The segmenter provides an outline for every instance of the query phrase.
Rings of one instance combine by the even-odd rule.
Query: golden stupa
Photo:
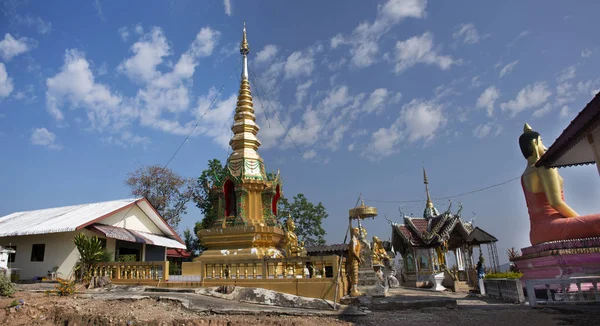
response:
[[[248,74],[248,55],[250,50],[246,35],[245,24],[239,51],[243,57],[241,81],[232,130],[234,135],[230,141],[232,151],[227,160],[227,177],[223,180],[215,180],[212,187],[217,199],[214,203],[218,212],[218,220],[212,228],[199,231],[198,236],[207,249],[196,259],[206,262],[212,259],[224,260],[229,257],[237,259],[270,257],[277,258],[285,256],[285,233],[277,221],[277,204],[281,194],[282,183],[279,174],[266,174],[264,163],[257,150],[261,144],[257,137],[259,127],[256,122]]]

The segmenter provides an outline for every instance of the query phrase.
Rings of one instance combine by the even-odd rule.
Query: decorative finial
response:
[[[428,184],[428,180],[425,168],[423,165],[423,170],[424,184],[428,185],[426,184]]]
[[[523,130],[524,133],[532,132],[533,131],[531,127],[528,123],[525,123]]]
[[[246,30],[246,26],[244,21],[243,34],[243,36],[242,41],[240,47],[240,52],[242,55],[246,55],[250,52],[249,45],[247,41]]]
[[[423,165],[423,172],[424,182],[426,190],[427,200],[426,204],[426,208],[433,208],[433,204],[431,199],[428,187],[428,180],[425,168]]]

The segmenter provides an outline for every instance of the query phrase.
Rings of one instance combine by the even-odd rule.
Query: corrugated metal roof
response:
[[[143,243],[172,248],[183,249],[187,249],[185,245],[175,240],[166,237],[145,232],[137,231],[113,226],[98,224],[93,224],[92,226],[88,226],[89,229],[98,231],[105,235],[108,238],[112,238],[125,241]]]
[[[86,204],[61,207],[29,211],[13,213],[0,218],[0,237],[53,233],[75,231],[79,226],[84,225],[135,202],[141,198],[133,198],[131,199],[126,199]]]

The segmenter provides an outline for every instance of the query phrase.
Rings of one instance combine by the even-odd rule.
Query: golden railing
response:
[[[324,256],[322,257],[314,256],[312,257],[304,257],[272,259],[268,258],[264,259],[211,261],[203,264],[202,273],[203,280],[226,279],[277,279],[300,278],[335,278],[338,272],[338,256]],[[345,274],[343,270],[341,275]]]
[[[169,279],[169,261],[160,261],[158,262],[112,262],[98,263],[94,269],[92,276],[104,276],[108,277],[112,280],[123,280],[152,281],[157,281],[161,280],[166,281]]]

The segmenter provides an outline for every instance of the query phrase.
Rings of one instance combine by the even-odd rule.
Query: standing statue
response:
[[[350,286],[349,294],[354,297],[362,295],[357,289],[358,285],[358,276],[359,264],[363,263],[363,259],[361,256],[361,244],[359,240],[359,232],[360,234],[359,228],[355,227],[351,229],[351,240],[349,245],[349,249],[348,256],[346,263],[346,271],[348,278],[348,282]]]
[[[532,130],[529,125],[525,124],[523,133],[519,138],[519,144],[523,155],[527,161],[527,166],[521,177],[521,182],[527,205],[530,218],[530,240],[533,246],[544,242],[594,237],[600,236],[600,214],[580,216],[564,201],[563,186],[563,181],[556,168],[547,169],[543,167],[535,167],[536,163],[547,150],[539,133]]]

